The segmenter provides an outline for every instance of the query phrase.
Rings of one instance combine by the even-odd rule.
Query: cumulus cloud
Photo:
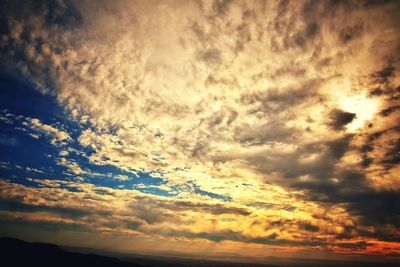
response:
[[[58,160],[58,164],[65,167],[72,173],[76,175],[78,175],[86,173],[86,171],[82,170],[80,166],[75,162],[62,157]]]
[[[39,119],[35,118],[31,118],[29,122],[30,122],[30,126],[35,130],[49,137],[50,139],[51,144],[56,145],[64,145],[68,143],[68,141],[72,140],[69,134],[50,125],[42,123]]]

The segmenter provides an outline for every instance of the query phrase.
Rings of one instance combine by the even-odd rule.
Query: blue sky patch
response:
[[[151,173],[133,170],[129,172],[108,164],[103,165],[91,163],[88,158],[95,151],[89,147],[84,147],[76,141],[84,129],[91,128],[90,124],[82,125],[71,117],[56,100],[53,96],[43,94],[34,89],[32,85],[11,76],[0,74],[0,150],[0,178],[10,180],[16,183],[37,187],[45,185],[36,182],[41,179],[73,181],[77,181],[115,189],[126,189],[135,190],[145,193],[163,196],[176,196],[179,192],[188,190],[192,193],[226,201],[230,201],[228,197],[205,191],[195,184],[176,186],[168,186],[162,175],[158,173],[155,178]],[[32,128],[31,120],[36,120],[40,123],[66,133],[72,138],[65,143],[54,143],[49,136],[39,130]],[[117,129],[110,126],[108,134],[116,134]],[[69,190],[77,190],[72,187],[60,186]]]

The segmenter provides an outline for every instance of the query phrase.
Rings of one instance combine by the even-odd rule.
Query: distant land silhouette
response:
[[[60,266],[69,266],[73,267],[84,266],[103,267],[107,266],[118,267],[144,267],[141,265],[132,263],[124,262],[115,258],[91,254],[83,254],[75,252],[68,252],[53,244],[37,243],[29,243],[21,240],[10,238],[0,238],[0,248],[2,257],[2,261],[6,263],[5,265],[1,264],[3,266],[33,266],[37,267],[44,266],[51,266],[55,267]]]
[[[162,258],[158,259],[142,258],[126,259],[122,260],[107,256],[74,252],[67,251],[54,244],[40,243],[31,243],[12,238],[0,238],[0,247],[2,258],[2,266],[21,266],[48,267],[66,266],[77,267],[81,266],[94,267],[168,267],[176,266],[211,267],[225,267],[229,266],[238,267],[253,266],[272,267],[277,265],[272,265],[222,262],[173,258]],[[132,262],[134,261],[141,261],[142,263]]]
[[[213,260],[207,260],[193,259],[174,257],[153,256],[121,254],[116,253],[117,257],[113,257],[94,254],[96,252],[82,252],[84,253],[70,251],[72,248],[64,249],[54,244],[40,243],[31,243],[17,239],[4,237],[0,238],[1,266],[24,266],[45,267],[50,266],[54,267],[61,266],[67,266],[76,267],[80,266],[95,267],[173,267],[234,267],[276,267],[280,266],[295,267],[317,266],[321,267],[328,266],[348,267],[375,266],[398,266],[393,263],[374,263],[352,262],[316,261],[299,260],[299,262],[287,261],[283,260],[280,262],[271,264],[245,263],[226,262]],[[82,251],[88,251],[83,248]],[[78,248],[73,249],[78,251]]]

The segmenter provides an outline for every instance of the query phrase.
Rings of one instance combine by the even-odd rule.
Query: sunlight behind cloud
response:
[[[365,125],[369,121],[374,118],[374,115],[379,111],[380,105],[380,99],[374,99],[370,98],[364,94],[359,95],[349,96],[344,97],[339,100],[339,104],[340,108],[347,112],[354,113],[355,117],[353,121],[346,126],[347,130],[350,132],[354,132]]]

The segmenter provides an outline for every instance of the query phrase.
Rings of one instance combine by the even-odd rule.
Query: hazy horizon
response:
[[[343,1],[183,0],[138,0],[96,1],[62,0],[20,1],[0,0],[0,236],[117,252],[165,253],[216,258],[263,259],[268,257],[331,260],[400,261],[400,1],[358,0]]]
[[[16,238],[15,241],[24,241],[29,243],[36,247],[36,253],[40,251],[44,255],[50,255],[45,247],[40,247],[40,245],[56,245],[62,250],[66,252],[78,253],[84,255],[96,255],[110,257],[126,262],[144,264],[144,266],[152,267],[178,264],[180,266],[193,266],[189,264],[204,266],[219,266],[218,263],[227,265],[231,263],[235,266],[238,264],[242,266],[249,264],[261,267],[280,266],[284,267],[323,266],[341,266],[345,267],[362,266],[375,266],[372,264],[379,264],[379,266],[393,266],[399,262],[394,258],[386,260],[378,257],[346,257],[329,259],[324,257],[317,258],[297,257],[280,257],[272,256],[246,257],[242,255],[229,253],[211,254],[206,255],[185,253],[177,251],[153,251],[149,250],[141,251],[119,251],[107,249],[96,248],[96,246],[84,247],[80,245],[76,246],[71,246],[38,240],[28,241]],[[15,239],[8,237],[0,237],[0,241],[6,244]]]

